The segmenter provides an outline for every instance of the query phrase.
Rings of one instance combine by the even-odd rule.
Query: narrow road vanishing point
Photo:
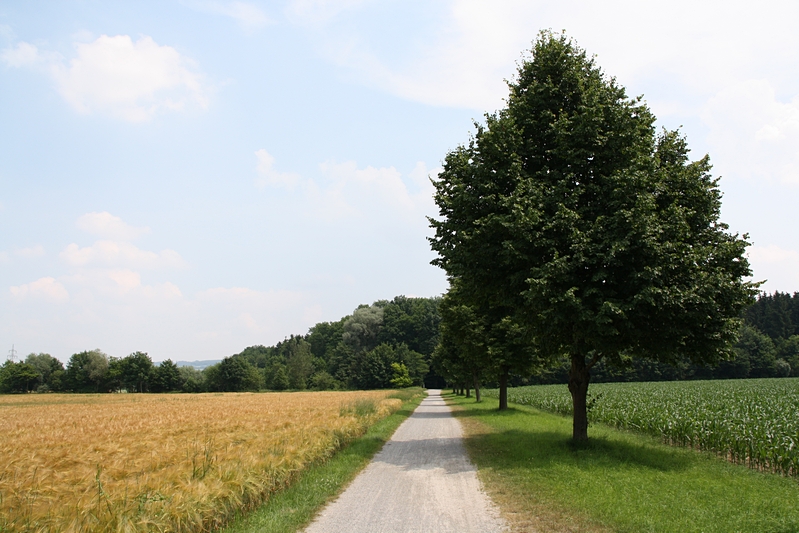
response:
[[[498,510],[483,491],[476,475],[476,470],[467,457],[462,441],[462,428],[442,399],[440,390],[429,390],[429,395],[400,427],[367,467],[342,494],[339,498],[327,506],[307,529],[306,533],[492,533],[507,531],[507,527],[499,516]]]

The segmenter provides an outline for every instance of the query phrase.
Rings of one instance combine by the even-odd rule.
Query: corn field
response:
[[[589,421],[637,431],[660,437],[665,443],[715,452],[731,461],[758,469],[793,476],[799,475],[799,378],[751,379],[743,380],[592,384],[589,389]],[[571,397],[565,384],[509,388],[508,401],[566,415],[572,415]],[[485,395],[498,397],[498,390],[488,390]]]
[[[258,506],[310,464],[330,456],[344,444],[362,434],[375,421],[400,407],[401,400],[388,398],[388,391],[362,392],[165,395],[34,395],[0,396],[0,532],[208,532],[226,523],[233,514]]]

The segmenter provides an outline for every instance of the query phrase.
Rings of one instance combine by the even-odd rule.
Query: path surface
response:
[[[495,507],[482,490],[474,467],[467,458],[463,443],[460,423],[455,419],[441,397],[440,390],[429,390],[429,395],[395,433],[392,438],[337,500],[328,505],[307,529],[306,533],[491,533],[507,531]]]

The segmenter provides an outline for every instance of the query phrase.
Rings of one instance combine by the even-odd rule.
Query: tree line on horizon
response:
[[[321,322],[312,327],[306,335],[293,335],[273,346],[252,346],[202,370],[189,366],[178,366],[170,359],[155,364],[145,352],[135,352],[123,358],[110,357],[98,349],[73,354],[66,365],[47,353],[31,353],[21,362],[6,361],[0,368],[0,393],[41,392],[187,392],[262,390],[328,390],[381,388],[423,384],[432,387],[452,386],[465,392],[474,388],[472,376],[444,357],[445,348],[440,346],[441,298],[408,298],[400,296],[391,301],[382,300],[370,305],[361,305],[352,313],[335,322]],[[685,360],[675,365],[646,359],[635,359],[626,366],[616,366],[602,362],[594,367],[593,382],[662,381],[799,376],[799,291],[792,294],[777,291],[772,294],[761,293],[744,314],[739,338],[733,348],[735,358],[719,362],[717,366],[700,366]],[[511,374],[509,386],[568,383],[568,362],[564,358],[559,364],[527,374]],[[485,371],[482,383],[487,387],[498,386],[497,376]],[[471,329],[471,335],[480,335],[479,329]]]
[[[251,346],[202,370],[186,366],[177,366],[170,358],[156,365],[146,352],[135,352],[123,358],[110,357],[99,349],[72,354],[66,365],[50,354],[32,353],[21,362],[7,361],[0,367],[0,392],[75,392],[79,393],[116,392],[199,392],[372,389],[394,388],[428,384],[444,386],[443,379],[430,372],[430,360],[439,336],[439,297],[421,298],[398,296],[391,300],[380,300],[370,305],[360,305],[353,313],[333,322],[319,322],[304,335],[292,335],[273,346]]]

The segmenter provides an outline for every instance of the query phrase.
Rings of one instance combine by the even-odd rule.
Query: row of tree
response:
[[[252,346],[205,370],[208,390],[230,391],[263,388],[270,390],[296,390],[375,389],[414,385],[443,386],[443,379],[430,371],[430,359],[439,339],[439,298],[413,298],[399,296],[391,300],[380,300],[371,305],[361,305],[352,313],[335,322],[319,322],[305,335],[291,337],[273,346]]]
[[[412,298],[399,296],[390,301],[382,300],[370,305],[361,305],[351,314],[335,322],[318,323],[305,335],[292,336],[273,346],[252,346],[201,371],[191,367],[177,367],[170,359],[155,365],[147,353],[135,352],[123,358],[110,357],[98,349],[72,354],[65,368],[59,360],[47,354],[31,354],[22,362],[7,361],[0,369],[0,392],[56,391],[73,392],[169,392],[173,391],[194,392],[217,391],[374,389],[417,385],[444,386],[443,379],[430,371],[431,356],[439,340],[439,298]]]
[[[123,358],[110,357],[98,349],[73,354],[65,367],[59,360],[46,353],[30,354],[21,362],[6,361],[0,368],[0,392],[103,392],[116,391],[139,392],[168,392],[182,389],[187,377],[184,368],[178,368],[170,359],[154,365],[147,353],[135,352]]]

